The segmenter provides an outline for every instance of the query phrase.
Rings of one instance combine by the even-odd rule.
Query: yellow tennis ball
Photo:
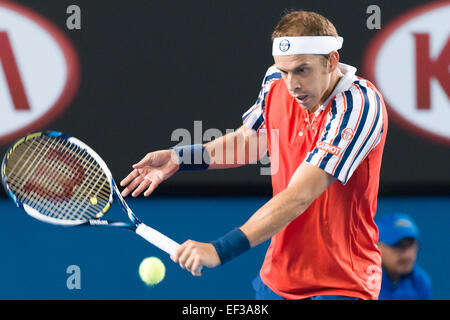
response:
[[[98,202],[97,198],[96,197],[92,197],[91,196],[90,201],[92,205],[96,205]]]
[[[163,280],[165,275],[165,266],[159,258],[155,257],[149,257],[144,259],[141,263],[139,267],[139,275],[142,281],[148,285],[152,286],[157,284]]]

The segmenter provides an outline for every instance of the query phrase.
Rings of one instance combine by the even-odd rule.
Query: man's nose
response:
[[[288,73],[286,77],[286,83],[287,87],[290,92],[294,92],[296,89],[300,89],[301,87],[300,82],[290,73]]]

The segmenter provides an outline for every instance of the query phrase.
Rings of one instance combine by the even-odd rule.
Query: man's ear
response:
[[[333,72],[338,67],[339,61],[339,54],[337,51],[333,51],[329,53],[329,60],[328,64],[329,72]]]

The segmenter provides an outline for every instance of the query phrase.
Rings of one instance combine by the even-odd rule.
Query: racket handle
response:
[[[158,231],[148,226],[141,222],[136,229],[136,233],[155,246],[164,251],[170,255],[174,254],[177,249],[180,245],[178,243],[164,235]]]
[[[164,251],[170,255],[174,254],[180,245],[178,243],[164,235],[158,231],[148,226],[141,222],[136,229],[136,233],[155,246]],[[201,273],[203,266],[200,266],[197,271],[197,273]]]

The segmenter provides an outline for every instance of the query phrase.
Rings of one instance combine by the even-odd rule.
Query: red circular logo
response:
[[[350,141],[353,138],[354,134],[353,130],[351,128],[347,128],[343,130],[342,135],[342,139],[346,141]]]
[[[382,93],[389,113],[389,117],[409,131],[414,132],[423,137],[446,144],[450,146],[450,127],[447,122],[450,117],[450,85],[449,78],[450,38],[437,21],[446,21],[450,13],[450,1],[435,1],[411,10],[404,13],[382,28],[371,41],[366,51],[363,63],[364,77],[373,82]]]
[[[80,77],[80,64],[75,48],[70,40],[63,31],[41,15],[27,8],[10,1],[0,1],[0,145],[8,143],[29,132],[37,131],[49,124],[61,114],[71,103],[79,87]]]

